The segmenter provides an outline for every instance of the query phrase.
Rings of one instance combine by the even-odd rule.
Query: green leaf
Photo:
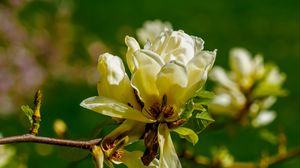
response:
[[[213,92],[205,91],[206,90],[201,90],[196,93],[195,96],[188,100],[185,106],[185,108],[182,114],[181,113],[181,118],[189,119],[188,120],[188,121],[185,125],[185,126],[190,128],[196,132],[198,134],[204,130],[207,126],[213,122],[214,122],[214,120],[209,113],[207,105],[215,95]]]
[[[181,118],[183,118],[187,119],[191,117],[194,110],[194,104],[191,98],[190,100],[188,100],[184,108],[184,110],[181,115]]]
[[[191,128],[193,130],[198,134],[202,132],[205,128],[213,122],[214,122],[214,120],[211,116],[207,110],[207,107],[203,106],[205,107],[205,110],[200,110],[202,111],[196,110],[193,111],[193,115],[188,121],[185,125],[185,127]]]
[[[22,104],[21,109],[25,114],[28,118],[29,122],[30,120],[31,126],[33,123],[32,116],[34,112],[33,111],[28,105],[23,105]]]
[[[198,92],[197,92],[193,98],[192,99],[194,103],[199,103],[205,105],[206,105],[214,98],[215,94],[213,92],[205,91],[207,90],[202,90]]]
[[[202,111],[201,113],[197,113],[195,117],[199,119],[200,119],[213,122],[215,121],[211,116],[208,111]]]
[[[185,118],[187,119],[191,117],[194,110],[198,110],[202,112],[203,111],[207,111],[207,109],[206,105],[208,105],[208,104],[215,95],[213,92],[211,92],[204,90],[200,90],[191,98],[187,101],[185,106],[184,109],[183,113],[181,114],[181,118]]]
[[[185,139],[190,142],[194,145],[198,142],[198,136],[192,129],[184,127],[178,127],[176,128],[171,130],[179,134],[180,137]]]
[[[201,111],[199,112],[207,111],[207,106],[200,103],[194,103],[194,110]]]

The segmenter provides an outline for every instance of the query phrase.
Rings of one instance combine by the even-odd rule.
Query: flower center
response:
[[[124,151],[120,149],[116,151],[111,155],[110,159],[112,160],[119,161],[120,161],[120,160],[124,154]]]
[[[174,112],[174,110],[173,106],[168,105],[162,106],[161,107],[160,103],[155,103],[148,109],[146,109],[146,111],[149,115],[152,118],[158,121],[159,122],[165,122],[165,119],[169,119],[173,116]]]
[[[166,122],[167,119],[171,119],[173,117],[174,113],[174,107],[170,105],[167,105],[167,97],[168,96],[164,95],[161,103],[155,102],[157,103],[155,103],[147,109],[145,110],[149,116],[153,119],[158,121],[159,122]]]
[[[121,135],[118,136],[112,139],[110,138],[105,138],[102,143],[102,148],[104,152],[106,158],[108,158],[110,160],[120,161],[120,160],[124,154],[123,148],[124,146],[128,141],[129,137],[121,134]]]

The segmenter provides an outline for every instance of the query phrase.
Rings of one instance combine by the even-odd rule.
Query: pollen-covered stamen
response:
[[[174,114],[174,107],[170,105],[167,105],[167,97],[168,96],[164,95],[161,103],[155,103],[147,109],[145,109],[145,110],[149,116],[156,120],[158,120],[158,122],[165,122],[165,119],[167,119],[171,118]]]
[[[165,119],[167,119],[171,117],[172,115],[173,117],[174,112],[174,108],[171,106],[169,105],[167,105],[163,107],[162,106],[161,111]]]
[[[185,123],[187,120],[182,118],[183,119],[179,119],[175,121],[171,122],[167,122],[167,125],[169,129],[173,129],[178,127]]]
[[[106,150],[112,149],[116,146],[114,142],[113,143],[111,139],[106,139],[103,143],[103,145],[102,145],[105,151]]]
[[[116,151],[112,154],[110,159],[113,160],[117,161],[121,161],[121,159],[123,156],[125,152],[121,149],[120,149]]]
[[[154,119],[157,119],[161,112],[160,105],[159,103],[154,103],[150,108],[145,111]]]

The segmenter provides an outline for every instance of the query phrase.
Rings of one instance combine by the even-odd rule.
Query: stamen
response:
[[[168,105],[163,107],[162,108],[161,110],[164,116],[164,118],[168,118],[172,116],[174,113],[174,108],[172,106]]]
[[[183,119],[179,119],[177,120],[172,122],[168,122],[167,125],[169,129],[173,129],[178,127],[185,123],[187,120],[182,118]]]
[[[103,147],[106,151],[107,150],[111,149],[115,147],[115,143],[113,141],[112,143],[110,139],[106,139],[104,143],[103,141],[104,144]]]
[[[120,149],[121,150],[118,150],[112,154],[111,159],[116,161],[120,161],[120,160],[123,156],[125,152],[124,151]]]
[[[159,103],[155,103],[150,107],[149,111],[151,116],[155,118],[156,120],[157,118],[161,112],[160,108],[160,104]]]

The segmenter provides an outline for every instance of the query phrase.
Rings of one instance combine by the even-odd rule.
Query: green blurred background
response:
[[[259,135],[260,130],[267,129],[277,135],[281,128],[286,133],[288,149],[300,146],[299,102],[299,0],[276,1],[272,0],[257,1],[249,0],[240,1],[230,0],[219,1],[215,0],[205,1],[188,0],[182,1],[177,0],[121,1],[48,0],[0,0],[0,7],[0,66],[0,75],[7,74],[0,78],[0,82],[3,86],[0,90],[1,111],[0,116],[0,131],[4,137],[26,133],[29,127],[27,120],[19,107],[24,104],[32,105],[32,98],[37,88],[41,88],[44,93],[44,100],[42,108],[42,124],[40,130],[40,136],[58,137],[53,128],[54,121],[59,118],[65,122],[68,128],[64,137],[74,139],[89,139],[103,135],[102,126],[113,127],[113,122],[108,118],[81,108],[79,104],[83,99],[97,94],[96,87],[97,77],[96,64],[97,56],[105,51],[123,57],[126,50],[124,39],[125,35],[135,36],[136,29],[142,26],[144,21],[158,19],[172,23],[174,30],[181,29],[187,33],[201,37],[205,42],[205,48],[210,50],[218,49],[216,64],[228,68],[228,52],[233,47],[245,47],[254,54],[263,53],[266,62],[272,62],[278,65],[281,71],[287,73],[287,80],[283,88],[289,89],[289,96],[279,99],[272,108],[278,112],[275,122],[261,129],[245,128],[228,128],[220,130],[213,130],[207,129],[200,135],[198,144],[194,147],[188,143],[184,143],[174,136],[175,144],[181,143],[179,151],[183,148],[193,151],[194,155],[202,154],[210,157],[212,148],[218,146],[226,146],[237,161],[247,161],[258,160],[263,152],[271,155],[276,153],[277,147],[263,140]],[[15,148],[16,155],[10,166],[15,168],[17,162],[24,162],[27,168],[78,167],[93,167],[92,159],[85,151],[35,144],[19,144],[10,146]],[[300,167],[300,156],[272,167],[285,168]],[[202,167],[182,158],[183,167]],[[34,69],[31,74],[21,74],[30,68]],[[10,103],[11,107],[2,106]]]

